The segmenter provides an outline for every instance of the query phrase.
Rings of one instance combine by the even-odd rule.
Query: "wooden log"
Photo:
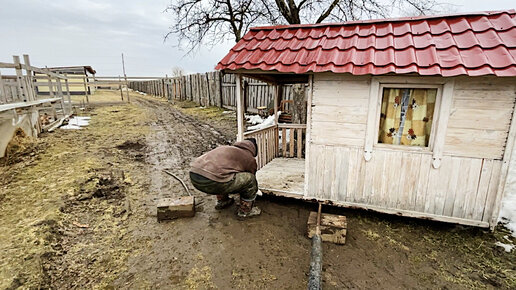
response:
[[[345,216],[330,214],[323,213],[321,216],[321,221],[320,228],[322,241],[326,242],[330,242],[338,244],[345,244],[347,229],[347,221]],[[311,212],[308,219],[308,237],[312,238],[315,234],[317,222],[317,212]]]

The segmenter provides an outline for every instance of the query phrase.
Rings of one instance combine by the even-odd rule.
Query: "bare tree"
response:
[[[274,5],[278,8],[275,11],[289,24],[336,22],[365,19],[382,18],[386,18],[395,15],[400,15],[408,9],[412,11],[412,14],[421,15],[440,11],[441,4],[436,0],[296,0],[261,0],[264,5]]]
[[[172,3],[164,10],[173,14],[173,24],[165,39],[171,35],[176,35],[181,43],[186,44],[190,52],[203,44],[211,46],[231,38],[238,42],[251,26],[257,25],[286,23],[291,24],[333,22],[388,17],[394,15],[402,15],[407,11],[411,11],[410,15],[421,15],[438,12],[442,6],[438,0],[172,0]]]
[[[183,68],[176,66],[172,68],[172,76],[175,77],[181,77],[185,75],[185,72]]]
[[[180,45],[185,42],[190,51],[203,44],[212,46],[233,37],[237,43],[252,25],[276,22],[271,17],[273,14],[261,3],[255,0],[174,0],[164,11],[172,13],[174,20],[169,32],[166,34],[165,39],[173,34],[178,36]]]

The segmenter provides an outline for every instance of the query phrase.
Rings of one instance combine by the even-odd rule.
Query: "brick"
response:
[[[193,217],[195,214],[195,201],[193,196],[184,196],[186,197],[174,198],[163,198],[158,201],[157,208],[157,217],[158,221],[169,220],[184,217]]]

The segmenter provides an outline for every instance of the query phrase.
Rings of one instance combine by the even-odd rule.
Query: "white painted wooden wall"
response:
[[[364,160],[364,144],[367,121],[371,76],[346,76],[331,74],[316,74],[314,78],[312,104],[311,131],[306,197],[330,200],[344,204],[411,216],[426,217],[465,224],[488,226],[493,213],[505,145],[513,112],[516,93],[515,80],[490,77],[476,78],[456,77],[446,132],[441,166],[437,169],[432,167],[432,152],[415,152],[374,146],[371,161]],[[404,82],[405,77],[399,77],[400,83]]]

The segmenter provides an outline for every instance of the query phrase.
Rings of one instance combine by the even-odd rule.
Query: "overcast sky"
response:
[[[50,66],[91,65],[97,70],[97,75],[111,76],[122,74],[121,53],[125,54],[127,74],[131,76],[156,76],[171,75],[172,67],[178,66],[189,72],[198,72],[211,71],[219,60],[223,57],[234,43],[228,42],[213,48],[203,48],[193,56],[184,56],[185,52],[176,47],[177,42],[173,37],[164,43],[163,38],[171,24],[171,16],[163,12],[170,0],[0,0],[0,37],[0,62],[12,62],[12,55],[29,54],[33,66]],[[456,5],[456,11],[463,12],[509,9],[516,7],[514,0],[463,0],[453,1],[444,1]]]

